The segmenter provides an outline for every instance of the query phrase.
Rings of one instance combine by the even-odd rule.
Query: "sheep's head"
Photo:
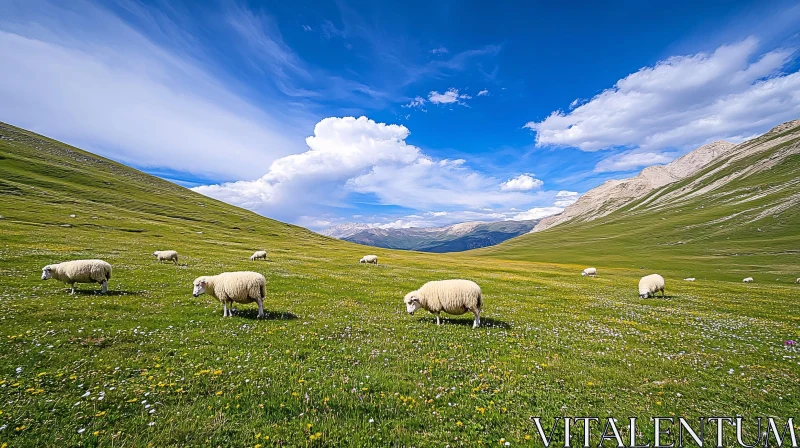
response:
[[[47,280],[51,278],[52,278],[52,269],[50,265],[46,265],[42,270],[42,280]]]
[[[154,251],[152,255],[154,256],[158,256],[159,252],[160,251]]]
[[[646,291],[640,290],[639,293],[640,298],[644,299],[648,298],[650,294],[649,291]]]
[[[587,275],[587,271],[586,273],[585,271],[581,273],[582,276],[586,276]]]
[[[361,263],[365,263],[366,262],[365,258],[361,258],[359,262]]]
[[[207,282],[205,277],[199,277],[193,281],[193,297],[197,297],[203,294],[206,290]]]
[[[411,315],[422,306],[419,298],[417,297],[418,291],[414,291],[409,293],[405,296],[404,300],[407,310],[407,312]]]

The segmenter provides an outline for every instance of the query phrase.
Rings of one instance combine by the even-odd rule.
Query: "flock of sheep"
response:
[[[471,311],[474,316],[473,328],[480,327],[480,316],[483,304],[481,288],[473,281],[457,279],[426,282],[422,287],[407,294],[404,299],[407,312],[411,315],[420,308],[433,313],[439,326],[441,312],[453,315],[462,315]],[[258,306],[258,318],[264,318],[263,303],[266,296],[266,279],[262,274],[248,271],[227,272],[212,276],[201,276],[193,281],[193,297],[206,293],[223,303],[223,317],[231,317],[233,302],[245,304],[255,302]],[[108,283],[112,274],[112,266],[104,260],[78,260],[48,265],[42,269],[42,280],[55,279],[70,285],[70,293],[74,295],[76,283],[97,283],[101,285],[101,292],[106,294]],[[665,297],[665,280],[660,274],[652,274],[641,278],[638,287],[640,298],[649,298],[659,292]],[[170,261],[178,265],[178,253],[173,250],[153,252],[159,262]],[[253,261],[261,259],[266,260],[268,253],[264,250],[258,250],[249,258]],[[378,264],[378,257],[374,255],[367,255],[360,259],[360,263]],[[593,277],[597,275],[597,268],[590,267],[583,270],[581,275]],[[753,277],[746,277],[742,282],[753,283]],[[687,282],[696,278],[686,278]],[[800,277],[795,282],[800,283]]]

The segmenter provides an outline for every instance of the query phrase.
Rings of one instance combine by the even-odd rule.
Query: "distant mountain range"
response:
[[[379,228],[361,223],[348,223],[326,229],[320,232],[324,235],[360,244],[392,249],[400,249],[442,253],[447,252],[456,252],[491,246],[531,231],[540,220],[528,220],[524,221],[470,222],[435,228],[395,228],[389,229]]]

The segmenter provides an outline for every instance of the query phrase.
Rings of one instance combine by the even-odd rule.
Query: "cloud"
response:
[[[302,27],[304,31],[309,32],[313,30],[311,26],[303,24]]]
[[[637,152],[627,151],[620,154],[604,159],[595,165],[594,173],[615,172],[630,171],[639,167],[664,164],[668,163],[674,159],[676,154],[671,153]]]
[[[484,96],[489,95],[489,91],[485,89],[478,92],[477,96]]]
[[[442,46],[431,50],[430,53],[436,55],[444,54],[448,53],[448,49]]]
[[[365,117],[333,117],[321,120],[314,128],[314,135],[307,138],[308,151],[278,159],[271,164],[267,173],[255,181],[242,181],[196,187],[197,192],[274,217],[293,220],[300,216],[309,216],[308,210],[324,207],[348,207],[354,194],[363,201],[418,210],[477,209],[488,207],[508,207],[524,205],[549,197],[544,192],[530,193],[500,190],[498,180],[469,168],[464,159],[436,159],[425,155],[418,147],[405,143],[410,131],[404,126],[378,123]]]
[[[540,122],[530,121],[524,126],[536,132],[536,144],[578,148],[584,151],[594,151],[616,147],[636,148],[644,152],[656,153],[666,148],[689,149],[717,139],[740,140],[746,136],[762,133],[776,124],[793,119],[800,115],[800,72],[781,73],[795,57],[792,50],[779,48],[764,53],[758,51],[758,41],[752,37],[734,44],[721,46],[711,53],[671,57],[629,75],[590,100],[568,112],[556,111]],[[626,155],[618,158],[621,167],[641,156]],[[608,163],[607,170],[613,166],[614,161]]]
[[[580,196],[578,192],[562,190],[557,193],[554,202],[554,206],[561,207],[566,207],[572,204],[577,201]]]
[[[544,184],[544,182],[527,174],[523,174],[509,180],[501,184],[500,189],[504,191],[527,191],[539,188]]]
[[[540,219],[549,216],[555,215],[562,212],[564,208],[560,207],[552,206],[554,207],[536,207],[520,213],[514,215],[511,219],[516,221],[525,220],[529,220]]]
[[[182,57],[154,43],[104,9],[80,1],[70,2],[68,8],[56,3],[33,1],[0,4],[0,57],[4,67],[0,72],[0,120],[53,137],[138,167],[161,167],[214,179],[251,178],[263,173],[263,167],[277,158],[297,150],[293,138],[296,124],[290,114],[287,121],[264,112],[227,88],[193,59]]]
[[[344,30],[337,28],[330,20],[326,20],[321,24],[320,28],[323,34],[327,39],[331,39],[335,37],[345,38],[346,34]]]
[[[418,108],[422,109],[424,105],[426,102],[424,98],[417,96],[408,104],[400,106],[406,108]]]
[[[431,91],[428,96],[429,101],[432,103],[441,105],[442,104],[451,104],[455,103],[463,105],[467,105],[463,100],[471,99],[472,97],[466,94],[459,94],[458,89],[450,88],[445,93],[440,93],[437,91]]]

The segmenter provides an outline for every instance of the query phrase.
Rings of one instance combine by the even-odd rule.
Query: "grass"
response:
[[[596,279],[578,276],[586,260],[525,261],[475,254],[441,255],[368,248],[330,239],[200,196],[179,187],[25,131],[2,124],[0,144],[0,295],[5,307],[0,324],[0,445],[17,446],[456,446],[497,445],[501,440],[531,446],[537,435],[530,416],[613,416],[624,422],[628,417],[728,415],[794,417],[800,406],[800,353],[784,346],[786,339],[800,339],[798,285],[757,283],[749,285],[715,279],[689,283],[667,276],[667,299],[638,299],[635,289],[642,257],[618,251]],[[486,305],[482,328],[472,331],[470,316],[448,318],[439,328],[430,314],[406,315],[402,295],[426,281],[455,277],[474,279],[484,288]],[[255,305],[240,305],[234,318],[222,318],[222,307],[208,296],[191,298],[191,281],[199,275],[244,269],[261,272],[268,278],[267,319],[255,320]],[[108,260],[115,267],[108,295],[96,295],[97,285],[79,285],[79,294],[68,296],[66,284],[40,280],[41,266],[63,260],[93,257]],[[150,254],[158,249],[177,249],[182,265],[159,264]],[[268,262],[250,262],[247,257],[260,247],[269,250]],[[357,260],[367,252],[378,254],[382,265],[360,265]],[[701,261],[696,269],[714,272]]]

